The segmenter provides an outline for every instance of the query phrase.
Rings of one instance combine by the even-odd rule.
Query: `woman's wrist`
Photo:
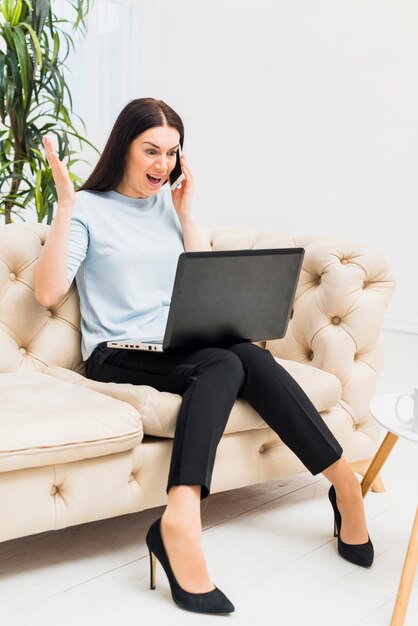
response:
[[[185,216],[183,217],[179,217],[179,220],[182,226],[188,225],[192,225],[196,223],[194,217],[192,216]]]
[[[70,215],[72,214],[74,208],[74,204],[72,204],[58,203],[57,208],[57,214]]]

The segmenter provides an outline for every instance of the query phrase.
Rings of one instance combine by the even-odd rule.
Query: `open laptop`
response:
[[[241,341],[255,342],[281,338],[285,335],[290,317],[305,250],[301,248],[275,248],[216,251],[184,252],[179,255],[173,290],[163,342],[141,342],[140,338],[106,342],[109,348],[163,351],[181,348],[185,349],[212,346],[226,347]]]

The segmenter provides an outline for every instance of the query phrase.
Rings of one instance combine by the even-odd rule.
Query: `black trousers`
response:
[[[167,486],[167,494],[172,485],[201,485],[201,500],[209,495],[216,450],[223,433],[234,402],[239,397],[247,401],[298,457],[309,471],[314,475],[321,472],[341,457],[342,449],[314,406],[302,389],[289,373],[275,360],[269,351],[249,342],[241,342],[225,348],[209,347],[195,351],[179,350],[164,352],[153,352],[108,348],[105,341],[97,346],[86,362],[86,374],[88,378],[104,382],[129,383],[152,386],[158,390],[180,394],[183,399],[177,420]]]

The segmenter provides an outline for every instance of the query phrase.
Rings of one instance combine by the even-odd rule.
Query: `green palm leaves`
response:
[[[70,139],[77,140],[81,148],[83,142],[95,148],[88,140],[79,134],[72,120],[76,116],[86,133],[84,122],[72,110],[72,99],[64,77],[65,62],[71,49],[74,50],[74,42],[68,30],[86,35],[86,18],[93,0],[67,0],[67,4],[73,15],[72,20],[56,16],[52,9],[51,0],[0,0],[0,215],[4,215],[6,224],[12,222],[15,215],[23,219],[22,214],[27,207],[35,208],[39,223],[46,218],[49,225],[52,220],[52,207],[57,198],[51,171],[42,151],[42,136],[47,133],[57,137],[57,152],[60,159],[67,158],[67,166],[72,180],[77,187],[82,181],[71,171],[71,167],[82,159],[73,158],[75,153],[70,146]]]

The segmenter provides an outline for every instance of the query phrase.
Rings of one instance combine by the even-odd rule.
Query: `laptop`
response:
[[[179,255],[169,312],[163,341],[153,341],[143,342],[138,338],[113,341],[108,341],[107,346],[111,348],[156,351],[162,352],[177,349],[198,349],[210,346],[227,347],[242,341],[255,342],[281,338],[285,335],[291,314],[305,250],[301,248],[274,248],[216,251],[184,252]]]

